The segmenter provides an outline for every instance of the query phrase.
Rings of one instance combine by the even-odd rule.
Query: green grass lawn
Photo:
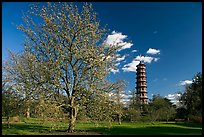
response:
[[[186,123],[182,122],[178,123],[172,122],[167,123],[165,122],[145,123],[139,122],[141,123],[130,123],[124,122],[123,121],[121,125],[119,125],[115,122],[113,122],[111,127],[110,124],[103,122],[96,124],[97,123],[87,122],[77,122],[76,125],[75,130],[76,132],[71,134],[92,134],[113,135],[202,135],[202,126],[201,124],[191,123]],[[24,122],[14,123],[10,124],[10,128],[7,128],[6,124],[2,122],[2,134],[5,135],[63,135],[68,134],[66,131],[68,124],[67,122],[43,122],[37,119],[31,119],[27,120]]]

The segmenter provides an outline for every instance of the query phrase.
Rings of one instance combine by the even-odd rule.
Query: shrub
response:
[[[190,121],[197,122],[198,123],[202,123],[202,116],[196,116],[190,115],[192,116],[189,116]]]
[[[21,121],[19,116],[14,116],[9,118],[9,122],[20,122]]]

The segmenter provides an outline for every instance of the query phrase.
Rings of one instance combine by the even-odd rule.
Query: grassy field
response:
[[[73,134],[90,135],[95,135],[99,134],[104,135],[202,135],[202,124],[178,122],[180,123],[171,122],[165,123],[167,122],[144,123],[140,122],[141,123],[130,123],[122,122],[121,126],[116,123],[112,123],[112,126],[108,123],[103,122],[99,123],[87,122],[77,122],[76,125],[75,129],[75,133],[71,133]],[[10,128],[7,128],[7,125],[4,123],[2,123],[2,134],[5,135],[62,135],[71,134],[69,133],[65,132],[68,126],[67,122],[54,122],[48,121],[43,123],[43,122],[37,119],[28,119],[23,122],[13,123],[10,124]]]

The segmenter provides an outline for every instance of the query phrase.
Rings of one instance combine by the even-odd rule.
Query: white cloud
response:
[[[107,39],[106,40],[106,44],[111,45],[115,45],[115,44],[123,42],[123,38],[124,39],[128,37],[126,35],[122,35],[122,33],[118,33],[114,31],[113,31],[111,35],[108,35]]]
[[[160,54],[160,50],[149,48],[147,52],[145,53],[150,54]]]
[[[132,91],[130,90],[128,90],[127,93],[132,94]]]
[[[137,52],[137,50],[132,50],[132,52]]]
[[[124,60],[126,56],[125,55],[121,57],[119,57],[115,60],[117,61],[121,61]]]
[[[115,69],[111,68],[110,71],[114,73],[114,74],[120,71],[118,70],[120,69]]]
[[[190,84],[193,82],[190,80],[184,80],[179,82],[181,83],[178,85],[184,86],[182,85]]]
[[[114,30],[110,36],[109,34],[105,42],[108,46],[123,46],[117,51],[123,50],[128,48],[132,48],[131,47],[133,44],[132,43],[124,42],[124,39],[128,38],[127,37],[127,35],[124,35],[120,32],[116,32]]]
[[[112,56],[106,56],[108,57],[102,56],[101,61],[105,60],[104,59],[105,57],[107,61],[112,61],[116,59],[118,57]],[[119,54],[118,53],[118,55],[119,55]]]
[[[155,62],[159,60],[161,58],[154,58],[154,60]]]
[[[117,51],[120,51],[124,49],[131,48],[131,46],[134,44],[126,42],[122,42],[118,45],[123,47]]]
[[[152,61],[157,61],[158,59],[157,57],[156,60],[155,59],[155,58],[147,56],[138,56],[134,59],[133,60],[131,63],[125,64],[123,68],[122,69],[125,73],[127,71],[128,72],[129,71],[136,72],[136,67],[140,62],[141,61],[145,62],[146,63],[151,63]]]
[[[140,61],[143,61],[147,63],[151,63],[154,59],[153,57],[145,56],[138,56],[134,59]]]
[[[117,54],[117,55],[113,57],[114,56],[108,56],[107,55],[106,60],[112,61],[110,60],[115,60],[115,58],[117,63],[124,60],[126,56],[127,55],[125,55],[121,57],[120,58],[120,54]],[[106,57],[103,55],[101,55],[101,61]]]
[[[164,96],[168,99],[174,104],[178,105],[179,103],[179,99],[181,95],[181,94],[176,93],[174,94],[169,94],[166,96]]]
[[[119,66],[120,64],[120,62],[119,62],[115,64],[115,66]]]
[[[125,106],[127,104],[132,96],[131,94],[128,94],[124,91],[123,90],[120,94],[120,100]],[[108,94],[110,98],[111,99],[115,101],[116,101],[117,95],[116,93],[110,92]],[[129,93],[129,92],[128,91],[128,93]]]
[[[129,71],[136,72],[136,66],[141,62],[139,61],[134,60],[130,63],[125,65],[124,66],[122,69],[125,73],[127,71],[128,72]]]

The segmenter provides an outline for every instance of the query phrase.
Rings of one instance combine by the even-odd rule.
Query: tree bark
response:
[[[120,126],[121,124],[121,114],[118,114],[118,122]]]
[[[74,107],[74,97],[73,95],[70,99],[70,116],[69,114],[70,119],[68,131],[70,133],[74,132],[76,118],[77,116],[78,109],[75,105]]]
[[[70,121],[68,131],[70,133],[74,132],[75,124],[78,110],[76,107],[72,107],[70,110]]]
[[[9,118],[8,114],[6,117],[7,121],[7,128],[10,128]]]
[[[30,118],[30,108],[28,106],[26,113],[26,118]]]

